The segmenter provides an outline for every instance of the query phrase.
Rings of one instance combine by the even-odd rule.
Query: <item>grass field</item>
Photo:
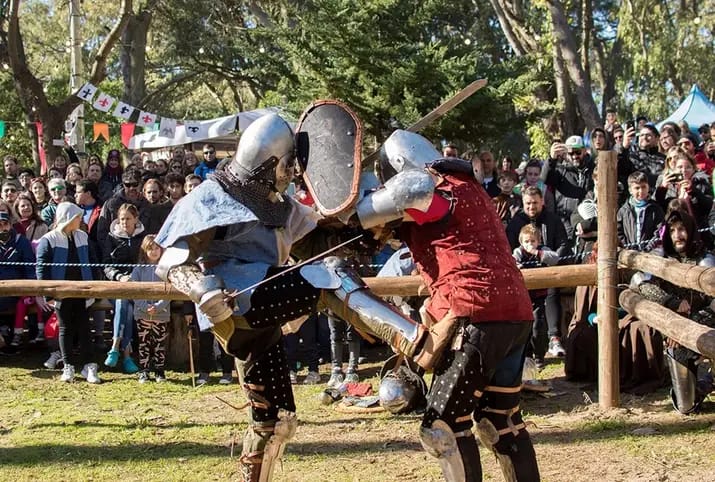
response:
[[[0,481],[169,481],[238,480],[236,459],[240,453],[240,436],[246,425],[246,413],[229,408],[217,396],[237,406],[245,401],[237,385],[220,386],[215,383],[193,390],[188,373],[168,372],[170,383],[139,385],[134,377],[115,373],[102,373],[105,382],[97,387],[82,381],[67,385],[58,381],[59,371],[41,370],[42,353],[0,358]],[[643,398],[624,396],[620,410],[603,411],[589,401],[598,399],[592,388],[563,382],[563,365],[556,361],[541,374],[553,383],[553,398],[525,394],[521,405],[530,422],[543,481],[715,481],[715,407],[710,403],[707,414],[685,417],[672,412],[666,389]],[[421,448],[418,437],[419,417],[345,413],[321,405],[317,398],[323,386],[295,386],[300,424],[296,438],[288,445],[282,466],[277,468],[275,480],[298,481],[422,481],[441,480],[440,468]],[[482,448],[486,480],[503,480],[491,455]],[[369,379],[377,389],[376,363],[366,365],[361,375]]]

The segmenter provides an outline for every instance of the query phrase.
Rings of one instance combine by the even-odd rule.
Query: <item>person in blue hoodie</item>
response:
[[[168,334],[168,326],[170,319],[170,300],[152,300],[136,299],[134,303],[134,316],[137,322],[138,346],[138,356],[140,369],[138,381],[143,384],[149,380],[149,371],[153,363],[156,383],[166,381],[165,368],[165,351]],[[163,249],[154,241],[155,235],[147,235],[142,242],[137,266],[133,268],[131,275],[131,281],[145,282],[162,281],[155,273],[155,266],[163,254]]]

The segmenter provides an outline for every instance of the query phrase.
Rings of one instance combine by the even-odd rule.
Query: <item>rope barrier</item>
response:
[[[152,267],[157,265],[151,264],[109,263],[48,263],[26,262],[18,262],[0,261],[0,267],[5,266],[51,266],[103,268],[108,267],[123,268],[146,267]],[[641,251],[650,246],[649,250],[662,240],[659,236],[653,236],[651,239],[624,245],[621,249],[627,249]],[[594,251],[586,251],[558,257],[559,262],[572,260],[581,262]],[[382,268],[385,264],[362,264],[357,267]],[[525,261],[521,266],[537,266],[541,264],[540,261]],[[698,232],[706,232],[715,229],[715,225],[698,229]]]

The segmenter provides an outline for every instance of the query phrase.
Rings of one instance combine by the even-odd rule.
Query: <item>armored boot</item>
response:
[[[248,428],[244,437],[242,454],[239,460],[239,466],[244,482],[267,482],[271,480],[275,464],[282,456],[286,442],[294,436],[298,424],[294,413],[280,411],[278,421],[259,423],[255,423]]]
[[[668,367],[671,378],[672,386],[670,393],[673,406],[677,411],[683,414],[689,414],[697,411],[705,398],[705,395],[697,389],[697,382],[696,369],[693,362],[680,355],[677,360],[675,355],[679,355],[686,350],[679,349],[679,351],[671,350],[667,350],[664,357],[665,363]],[[681,362],[685,361],[688,365]]]

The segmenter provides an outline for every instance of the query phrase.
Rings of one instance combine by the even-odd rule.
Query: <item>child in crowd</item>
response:
[[[520,246],[514,249],[513,256],[519,268],[523,269],[556,265],[559,260],[558,254],[542,243],[542,237],[540,232],[533,224],[526,224],[519,232],[519,242]],[[544,366],[544,358],[548,344],[547,327],[545,313],[545,302],[547,294],[547,289],[529,290],[535,320],[533,325],[531,341],[526,347],[526,356],[534,358],[537,368],[541,370]]]
[[[555,211],[555,202],[554,195],[549,189],[541,178],[542,166],[540,161],[536,159],[531,159],[526,165],[524,169],[524,180],[514,188],[514,193],[520,196],[523,190],[530,186],[536,186],[542,193],[544,204],[544,209],[549,212],[554,213]]]
[[[134,316],[137,322],[138,340],[138,354],[140,370],[138,379],[140,384],[148,381],[150,366],[153,362],[156,383],[166,381],[165,370],[165,345],[168,334],[168,324],[170,320],[170,302],[166,300],[152,301],[137,298],[134,303]],[[134,267],[131,276],[131,281],[147,282],[160,281],[153,265],[157,264],[163,253],[163,249],[154,241],[155,235],[147,235],[142,242],[138,259],[139,266]]]
[[[627,181],[630,197],[617,212],[617,234],[620,245],[638,249],[650,250],[654,247],[659,229],[664,220],[664,212],[655,200],[650,199],[648,177],[644,172],[636,171],[628,176]]]
[[[188,195],[193,189],[199,185],[202,181],[201,177],[194,174],[190,174],[185,177],[184,191]]]
[[[104,271],[108,281],[130,281],[131,269],[125,266],[135,262],[139,255],[142,241],[145,236],[145,229],[139,218],[138,209],[133,204],[125,203],[119,207],[116,219],[110,224],[110,231],[104,243],[103,250],[105,267]],[[122,364],[124,371],[130,375],[140,370],[131,357],[133,332],[132,313],[132,306],[130,300],[124,299],[116,299],[113,323],[113,340],[111,348],[104,363],[110,367],[116,366],[122,353],[124,357]]]
[[[518,181],[518,175],[513,171],[502,171],[499,175],[498,180],[498,184],[501,191],[498,195],[492,198],[497,212],[505,227],[516,213],[520,210],[522,204],[520,195],[513,192],[514,188]]]
[[[89,281],[96,279],[90,265],[94,260],[90,248],[87,234],[80,229],[83,212],[81,208],[69,202],[58,203],[53,229],[42,237],[38,246],[36,272],[38,280]],[[90,332],[88,308],[95,300],[79,298],[62,298],[54,301],[59,327],[59,343],[64,368],[60,380],[64,382],[72,382],[75,376],[75,363],[84,364],[80,374],[90,383],[100,383],[97,364],[92,362],[92,347],[90,339]],[[79,356],[75,356],[72,349],[72,342],[76,336],[79,341]]]

